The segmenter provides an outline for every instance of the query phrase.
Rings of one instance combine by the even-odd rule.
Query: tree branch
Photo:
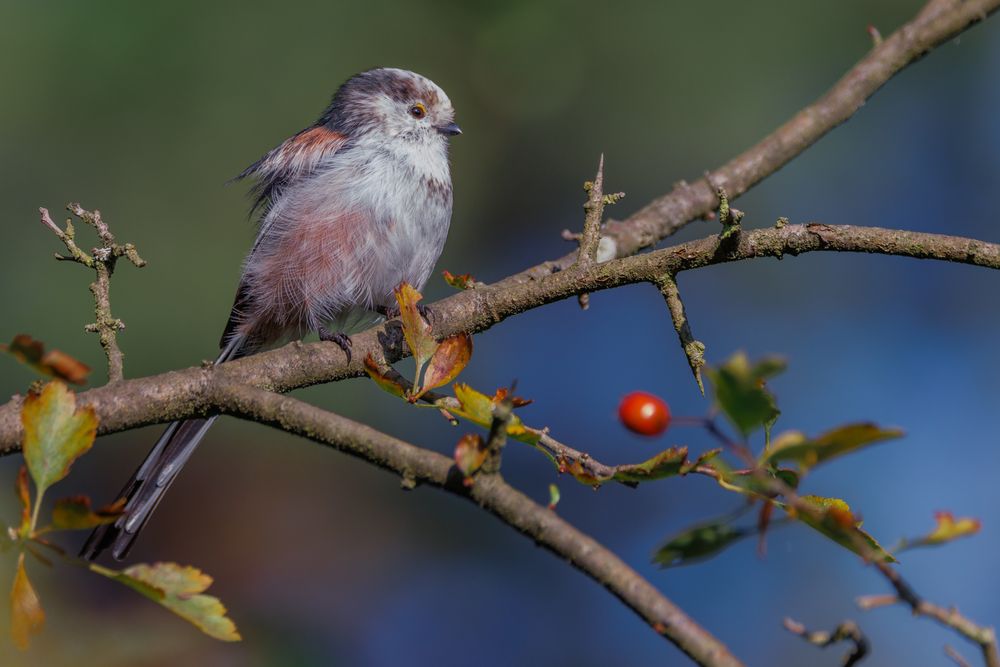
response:
[[[528,283],[512,285],[502,283],[465,291],[434,304],[436,335],[442,338],[464,332],[473,333],[486,330],[510,316],[584,292],[596,291],[639,282],[653,282],[660,276],[733,261],[816,252],[863,252],[947,261],[1000,269],[1000,245],[966,238],[869,227],[806,224],[741,232],[738,242],[722,250],[715,236],[584,268],[571,268]],[[339,347],[328,343],[292,343],[282,348],[208,368],[200,366],[122,382],[79,393],[79,403],[93,407],[100,419],[100,434],[109,433],[208,413],[210,405],[206,398],[216,383],[238,383],[278,392],[365,374],[363,360],[369,354],[392,363],[408,354],[397,322],[390,321],[353,337],[354,361],[346,363]],[[0,408],[0,454],[8,454],[19,449],[21,433],[19,414],[22,398],[16,397]]]
[[[208,405],[217,411],[272,426],[324,444],[400,475],[404,480],[432,485],[474,502],[604,586],[656,630],[699,664],[717,667],[737,667],[742,664],[724,646],[612,552],[550,511],[507,484],[499,473],[479,474],[471,488],[462,484],[462,476],[451,459],[394,438],[369,427],[321,409],[294,398],[238,384],[216,386],[208,397]]]
[[[1000,667],[1000,652],[997,645],[996,633],[993,628],[981,626],[968,619],[953,608],[946,609],[921,598],[896,570],[883,563],[876,563],[877,567],[896,590],[896,595],[876,595],[859,597],[855,602],[863,611],[895,604],[904,604],[910,607],[913,614],[933,619],[944,626],[950,628],[967,639],[979,645],[987,667]]]
[[[131,243],[121,245],[117,243],[107,224],[103,221],[100,211],[86,211],[80,204],[71,203],[67,207],[76,217],[95,228],[102,246],[93,248],[92,253],[88,254],[79,248],[75,242],[75,230],[71,221],[67,219],[65,231],[55,224],[46,208],[39,208],[41,223],[55,234],[66,245],[69,256],[55,254],[57,260],[76,262],[95,271],[96,277],[89,287],[95,302],[95,322],[85,326],[85,331],[99,333],[100,343],[108,361],[108,383],[116,383],[123,379],[123,354],[117,343],[117,332],[125,327],[122,321],[112,316],[110,302],[110,279],[119,258],[123,256],[140,268],[146,264]]]

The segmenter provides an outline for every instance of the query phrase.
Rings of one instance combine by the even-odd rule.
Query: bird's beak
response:
[[[437,126],[437,130],[443,134],[450,136],[453,136],[463,134],[461,129],[454,121],[442,126]]]

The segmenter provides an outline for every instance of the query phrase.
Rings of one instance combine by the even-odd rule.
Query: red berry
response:
[[[623,398],[619,407],[619,418],[627,428],[641,435],[652,436],[662,434],[669,426],[671,419],[671,413],[668,404],[657,396],[646,392],[637,391],[629,394]]]

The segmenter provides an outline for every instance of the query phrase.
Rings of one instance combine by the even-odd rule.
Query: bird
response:
[[[260,229],[244,264],[232,309],[220,342],[218,365],[315,332],[322,340],[333,341],[351,358],[350,330],[394,313],[394,289],[404,282],[422,290],[442,251],[452,218],[453,195],[449,159],[450,138],[461,134],[450,99],[441,87],[419,73],[395,68],[376,68],[354,75],[342,83],[317,121],[281,143],[239,174],[234,180],[253,179],[251,216],[257,215]],[[96,528],[81,549],[81,557],[91,561],[109,548],[114,559],[123,560],[169,487],[217,417],[213,416],[175,421],[167,427],[118,497],[124,511],[116,521]]]

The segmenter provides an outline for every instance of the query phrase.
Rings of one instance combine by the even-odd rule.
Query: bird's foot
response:
[[[375,311],[386,318],[387,320],[399,317],[401,313],[398,305],[393,305],[389,306],[376,306]],[[432,309],[428,306],[423,304],[417,304],[416,308],[421,315],[428,323],[432,323],[434,316]]]
[[[325,327],[321,326],[316,330],[321,341],[334,342],[343,350],[346,356],[348,363],[350,363],[352,358],[352,347],[353,343],[350,337],[346,334],[342,332],[333,333]]]

